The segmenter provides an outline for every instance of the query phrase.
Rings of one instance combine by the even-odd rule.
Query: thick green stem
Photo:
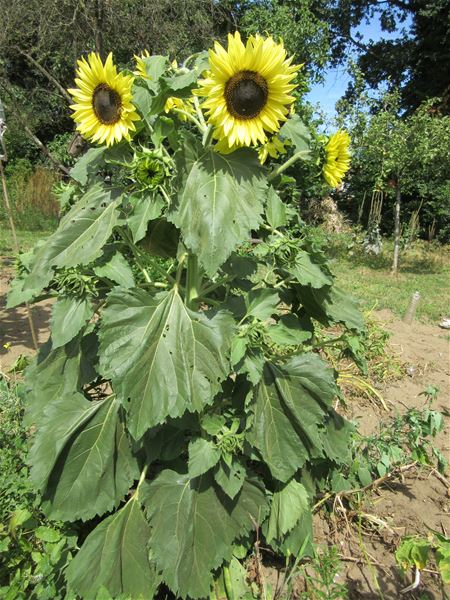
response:
[[[138,248],[134,243],[126,230],[119,228],[118,227],[117,231],[124,241],[130,248],[136,260],[136,264],[138,265],[142,272],[145,278],[148,283],[154,283],[149,275],[147,269],[143,265],[140,259],[140,252]],[[175,279],[168,273],[155,261],[152,266],[157,271],[171,284],[175,284]]]
[[[203,146],[205,148],[210,145],[212,140],[212,136],[214,131],[213,127],[210,124],[204,131],[202,142]]]
[[[293,164],[298,160],[302,159],[302,158],[309,153],[309,150],[303,150],[296,153],[284,163],[277,168],[271,173],[268,176],[268,180],[271,181],[281,174],[286,170]]]
[[[198,128],[201,134],[204,132],[204,128],[200,122],[193,115],[188,112],[181,109],[175,108],[170,109],[174,112],[184,116],[185,118],[195,124]]]
[[[230,572],[228,566],[224,566],[222,570],[224,589],[227,599],[228,600],[235,600],[235,596],[232,584]]]
[[[196,310],[197,306],[197,301],[201,284],[199,273],[198,260],[196,256],[189,253],[187,261],[187,269],[186,292],[185,302],[187,307]]]

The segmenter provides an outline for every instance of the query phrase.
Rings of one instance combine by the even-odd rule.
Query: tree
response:
[[[397,91],[390,93],[386,93],[380,102],[379,111],[370,115],[368,108],[375,105],[368,99],[359,108],[358,115],[350,109],[355,124],[353,128],[353,146],[354,150],[352,174],[349,183],[349,195],[359,196],[363,191],[382,190],[388,198],[394,196],[394,254],[392,267],[393,273],[398,270],[401,233],[401,208],[403,200],[413,201],[415,206],[419,203],[423,203],[426,215],[430,221],[434,218],[440,238],[444,240],[449,232],[448,209],[450,205],[449,185],[450,159],[448,148],[448,141],[450,134],[450,117],[443,115],[436,107],[437,102],[429,101],[425,103],[415,112],[406,116],[400,112],[400,95]],[[341,114],[342,123],[346,119]]]
[[[328,2],[318,0],[314,4],[313,10],[318,18],[328,23],[330,30],[330,40],[333,64],[345,64],[349,53],[356,53],[359,66],[364,73],[367,84],[372,88],[376,88],[382,83],[389,81],[393,87],[399,87],[401,94],[401,105],[410,111],[418,107],[424,100],[435,97],[441,97],[441,110],[447,114],[450,110],[450,74],[448,68],[450,53],[448,41],[450,33],[450,22],[448,18],[449,0],[335,0]],[[362,23],[372,19],[379,20],[382,30],[389,33],[399,33],[394,39],[364,42],[357,30]],[[351,85],[348,91],[349,96],[354,97],[354,89]]]

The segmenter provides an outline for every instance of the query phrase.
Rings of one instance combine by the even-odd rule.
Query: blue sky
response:
[[[321,109],[330,117],[335,116],[335,103],[345,92],[350,79],[344,65],[336,68],[330,69],[326,72],[325,81],[321,84],[315,84],[310,91],[305,98],[314,104],[319,104]],[[361,42],[366,43],[371,40],[376,41],[382,39],[391,39],[398,36],[399,32],[390,33],[382,31],[378,18],[374,18],[368,24],[363,24],[356,30],[363,36]],[[408,27],[410,23],[407,19],[402,25],[402,27]]]

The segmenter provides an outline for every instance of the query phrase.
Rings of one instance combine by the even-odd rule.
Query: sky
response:
[[[345,92],[350,79],[344,65],[336,68],[328,69],[325,75],[325,79],[323,83],[313,85],[311,91],[306,95],[306,99],[315,104],[319,104],[321,109],[331,118],[335,115],[335,104],[342,96]],[[377,41],[381,39],[391,39],[399,36],[398,32],[390,33],[382,31],[378,18],[374,18],[367,24],[362,24],[356,31],[363,35],[361,42],[366,43],[370,40]],[[407,19],[402,25],[402,27],[408,27],[410,23]]]

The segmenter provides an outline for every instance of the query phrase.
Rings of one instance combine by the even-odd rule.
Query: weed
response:
[[[44,230],[52,228],[56,225],[59,208],[53,192],[53,187],[58,178],[54,172],[41,166],[32,169],[28,163],[20,163],[14,165],[10,165],[7,170],[8,176],[7,184],[15,223],[19,229],[34,230]],[[0,221],[7,221],[2,202],[0,206]]]
[[[341,566],[336,546],[331,546],[322,551],[317,551],[312,560],[308,565],[303,565],[299,570],[299,574],[303,575],[306,590],[300,593],[299,597],[303,600],[345,600],[348,596],[348,591],[346,586],[338,582]]]
[[[29,479],[29,471],[25,461],[27,449],[27,434],[21,423],[22,415],[22,405],[17,386],[9,383],[4,377],[0,377],[0,446],[2,450],[0,457],[0,597],[9,600],[28,598],[35,600],[57,600],[65,597],[64,568],[71,557],[76,544],[76,535],[67,528],[54,523],[49,523],[37,508],[38,498]]]

